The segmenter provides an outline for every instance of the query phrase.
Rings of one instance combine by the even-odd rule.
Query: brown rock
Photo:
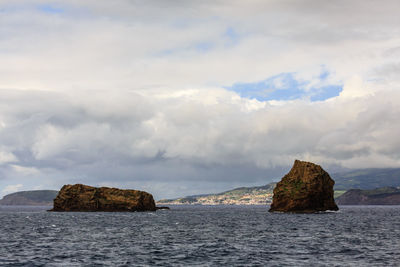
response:
[[[64,185],[57,196],[54,200],[54,208],[50,211],[105,211],[112,212],[116,211],[120,212],[147,211],[155,211],[156,209],[155,203],[152,195],[146,192],[135,190],[123,190],[115,188],[102,187],[98,188],[80,184],[73,185]]]
[[[269,211],[310,213],[329,210],[339,210],[334,200],[334,190],[333,192],[334,181],[330,178],[329,174],[318,165],[308,162],[295,160],[294,164],[289,173],[285,175],[282,179],[276,186],[274,190],[273,200]]]

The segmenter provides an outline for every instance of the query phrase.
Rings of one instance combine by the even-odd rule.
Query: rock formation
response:
[[[330,178],[329,174],[318,165],[308,162],[295,160],[294,164],[289,173],[284,176],[280,182],[276,185],[271,206],[269,211],[309,213],[330,210],[338,210],[338,208],[334,201],[334,190],[333,192],[334,181]]]
[[[156,209],[155,203],[152,195],[146,192],[135,190],[123,190],[115,188],[102,187],[98,188],[80,184],[73,185],[64,185],[57,196],[54,200],[54,208],[50,211],[106,211],[110,212],[119,211],[155,211]]]
[[[339,205],[400,205],[400,189],[393,187],[383,187],[372,190],[368,190],[352,189],[346,192],[338,198],[336,200]]]

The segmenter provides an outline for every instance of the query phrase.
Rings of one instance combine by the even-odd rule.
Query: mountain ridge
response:
[[[363,169],[351,170],[343,172],[338,173],[334,173],[331,175],[335,182],[335,190],[341,190],[358,189],[369,190],[381,187],[400,187],[400,168],[369,168]]]

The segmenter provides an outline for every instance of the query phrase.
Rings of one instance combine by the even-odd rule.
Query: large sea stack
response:
[[[329,174],[318,165],[308,162],[295,160],[294,164],[289,173],[285,175],[282,179],[276,186],[274,190],[273,200],[269,211],[304,213],[310,213],[329,210],[338,210],[336,203],[335,205],[333,187],[335,182],[330,178]]]
[[[115,188],[102,187],[98,188],[80,184],[73,185],[64,185],[57,196],[54,200],[54,208],[50,211],[96,211],[119,212],[148,211],[155,211],[156,209],[155,203],[152,195],[146,192],[135,190],[123,190]]]

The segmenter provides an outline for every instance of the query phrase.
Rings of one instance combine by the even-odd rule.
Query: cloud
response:
[[[281,73],[294,72],[308,80],[311,73],[319,72],[321,63],[333,70],[332,80],[343,81],[354,74],[369,75],[370,66],[381,64],[381,56],[396,45],[396,20],[397,16],[396,1],[391,1],[371,9],[366,9],[372,2],[357,1],[344,5],[337,2],[327,5],[307,4],[307,10],[296,2],[264,1],[253,1],[252,5],[238,1],[228,5],[218,1],[190,4],[179,1],[169,1],[167,12],[159,1],[150,1],[146,4],[126,1],[111,4],[106,1],[60,1],[59,6],[67,11],[57,15],[38,12],[36,6],[19,4],[11,11],[2,14],[3,33],[2,50],[9,52],[2,58],[3,66],[1,74],[2,88],[32,88],[50,90],[76,90],[122,88],[138,89],[158,87],[175,88],[210,85],[229,86],[237,82],[257,82]],[[227,32],[234,32],[236,37],[234,46]],[[206,51],[197,48],[205,44],[213,44]],[[76,10],[87,10],[83,14]],[[39,1],[41,6],[47,1]],[[170,52],[160,56],[165,50]]]
[[[314,102],[299,100],[274,105],[240,97],[236,93],[222,89],[185,90],[168,96],[162,91],[139,95],[135,93],[120,93],[124,98],[115,97],[113,92],[98,92],[93,100],[89,95],[76,101],[72,95],[55,93],[2,91],[2,96],[10,94],[6,99],[17,99],[12,108],[8,105],[10,101],[1,101],[3,109],[7,110],[5,120],[10,127],[3,128],[0,136],[7,146],[14,148],[13,152],[18,158],[18,165],[9,165],[14,169],[7,172],[10,177],[30,176],[32,180],[38,177],[55,176],[60,178],[52,183],[70,183],[79,182],[102,183],[113,182],[125,186],[130,184],[151,189],[151,184],[194,184],[200,180],[203,185],[221,183],[221,187],[242,182],[250,184],[263,183],[280,177],[295,158],[311,160],[329,167],[340,165],[345,168],[400,166],[400,146],[398,142],[396,124],[400,111],[396,104],[400,99],[400,94],[395,91],[382,91],[364,95],[345,93],[359,90],[350,87],[358,84],[351,81],[344,88],[343,94],[328,101]],[[101,98],[110,100],[102,103]],[[23,107],[29,101],[29,107]],[[11,127],[12,122],[19,122]]]
[[[228,189],[235,186],[262,184],[281,177],[295,158],[314,161],[328,168],[400,167],[400,145],[398,141],[399,93],[398,56],[400,44],[398,14],[400,10],[397,1],[386,1],[384,5],[369,1],[334,2],[322,4],[318,1],[229,1],[205,1],[199,2],[177,1],[148,1],[141,3],[129,1],[60,1],[56,4],[44,1],[2,1],[0,5],[0,174],[0,185],[20,183],[32,188],[38,184],[44,188],[58,189],[64,183],[112,184],[116,186],[146,189],[154,193],[157,198]],[[235,87],[242,84],[247,94]],[[291,93],[282,98],[284,90]]]
[[[0,151],[0,164],[8,163],[17,161],[17,159],[13,153],[2,151]]]
[[[11,193],[16,192],[21,188],[24,186],[21,184],[16,184],[14,185],[9,185],[5,187],[2,191],[2,193],[7,194]]]

